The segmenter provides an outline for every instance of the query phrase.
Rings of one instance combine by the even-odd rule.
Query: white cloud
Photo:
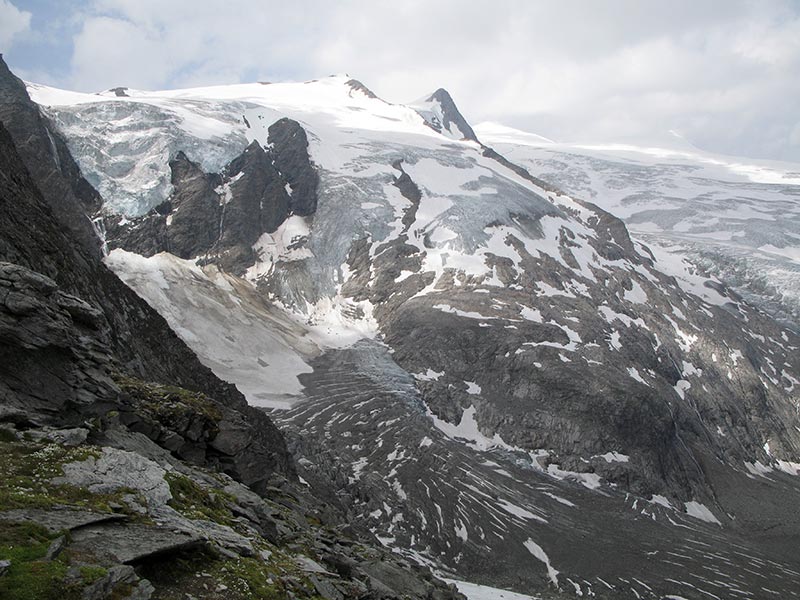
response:
[[[21,11],[8,0],[0,0],[0,50],[8,50],[12,45],[15,37],[22,33],[26,32],[30,29],[31,13],[26,11]]]
[[[390,101],[409,101],[440,86],[448,88],[467,117],[474,122],[487,119],[527,128],[552,138],[613,141],[634,138],[654,139],[676,129],[698,144],[718,151],[800,159],[800,147],[793,132],[800,117],[800,106],[792,100],[800,95],[800,14],[790,0],[765,3],[742,0],[643,2],[636,0],[545,3],[511,0],[504,1],[408,0],[401,2],[355,0],[327,3],[302,0],[293,3],[233,0],[224,3],[181,0],[96,0],[83,16],[83,26],[76,37],[71,82],[80,89],[99,89],[117,85],[152,88],[264,79],[311,78],[335,72],[349,72]]]

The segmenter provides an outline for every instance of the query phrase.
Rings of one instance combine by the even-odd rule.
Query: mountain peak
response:
[[[423,117],[428,125],[438,132],[455,139],[464,139],[478,142],[477,136],[467,121],[459,111],[450,93],[445,88],[439,88],[428,96],[411,104],[414,109]]]
[[[428,97],[428,101],[438,101],[443,104],[447,103],[455,105],[452,97],[446,89],[442,88],[439,88]]]
[[[354,91],[360,92],[370,99],[379,99],[377,95],[360,81],[355,79],[350,79],[344,83],[348,86]]]

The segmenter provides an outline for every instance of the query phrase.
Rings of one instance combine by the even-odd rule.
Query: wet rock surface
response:
[[[283,118],[269,126],[269,140],[274,158],[274,164],[286,179],[291,189],[291,211],[295,214],[301,216],[308,216],[314,213],[317,207],[317,189],[319,182],[319,176],[310,161],[308,153],[308,141],[305,130],[294,120]]]
[[[207,253],[212,247],[217,238],[221,212],[219,199],[214,190],[214,178],[206,175],[197,164],[193,163],[181,152],[170,163],[172,178],[173,193],[169,200],[172,210],[166,220],[169,249],[172,253],[182,258],[187,258]]]

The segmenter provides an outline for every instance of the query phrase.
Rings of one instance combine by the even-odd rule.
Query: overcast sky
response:
[[[155,89],[264,80],[304,80],[347,71],[389,102],[407,102],[441,86],[449,90],[469,122],[494,120],[562,141],[612,141],[661,142],[672,129],[702,148],[726,154],[800,161],[800,0],[541,1],[531,0],[292,0],[0,0],[0,47],[12,69],[25,79],[83,91],[95,91],[116,86]]]

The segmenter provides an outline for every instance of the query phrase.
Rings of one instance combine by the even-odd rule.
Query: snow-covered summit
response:
[[[455,103],[447,90],[440,88],[431,94],[423,97],[410,104],[425,120],[434,130],[456,140],[471,140],[477,142],[478,140],[472,128],[459,111]]]
[[[402,142],[410,137],[428,139],[420,144],[428,146],[450,140],[450,130],[443,136],[432,129],[414,108],[382,101],[364,85],[345,74],[300,83],[255,83],[160,91],[146,91],[116,88],[97,94],[74,92],[28,83],[28,92],[64,132],[84,174],[106,199],[106,210],[137,217],[164,201],[171,191],[167,164],[180,150],[208,171],[217,172],[255,139],[265,145],[268,125],[283,117],[295,119],[308,131],[312,140],[312,157],[321,167],[335,169],[354,156],[348,148],[356,139],[362,143],[391,140]],[[439,94],[432,104],[445,107],[437,113],[452,127],[454,123],[470,137],[471,129],[451,108],[452,100]],[[339,147],[335,153],[325,150],[316,140],[323,139]]]

